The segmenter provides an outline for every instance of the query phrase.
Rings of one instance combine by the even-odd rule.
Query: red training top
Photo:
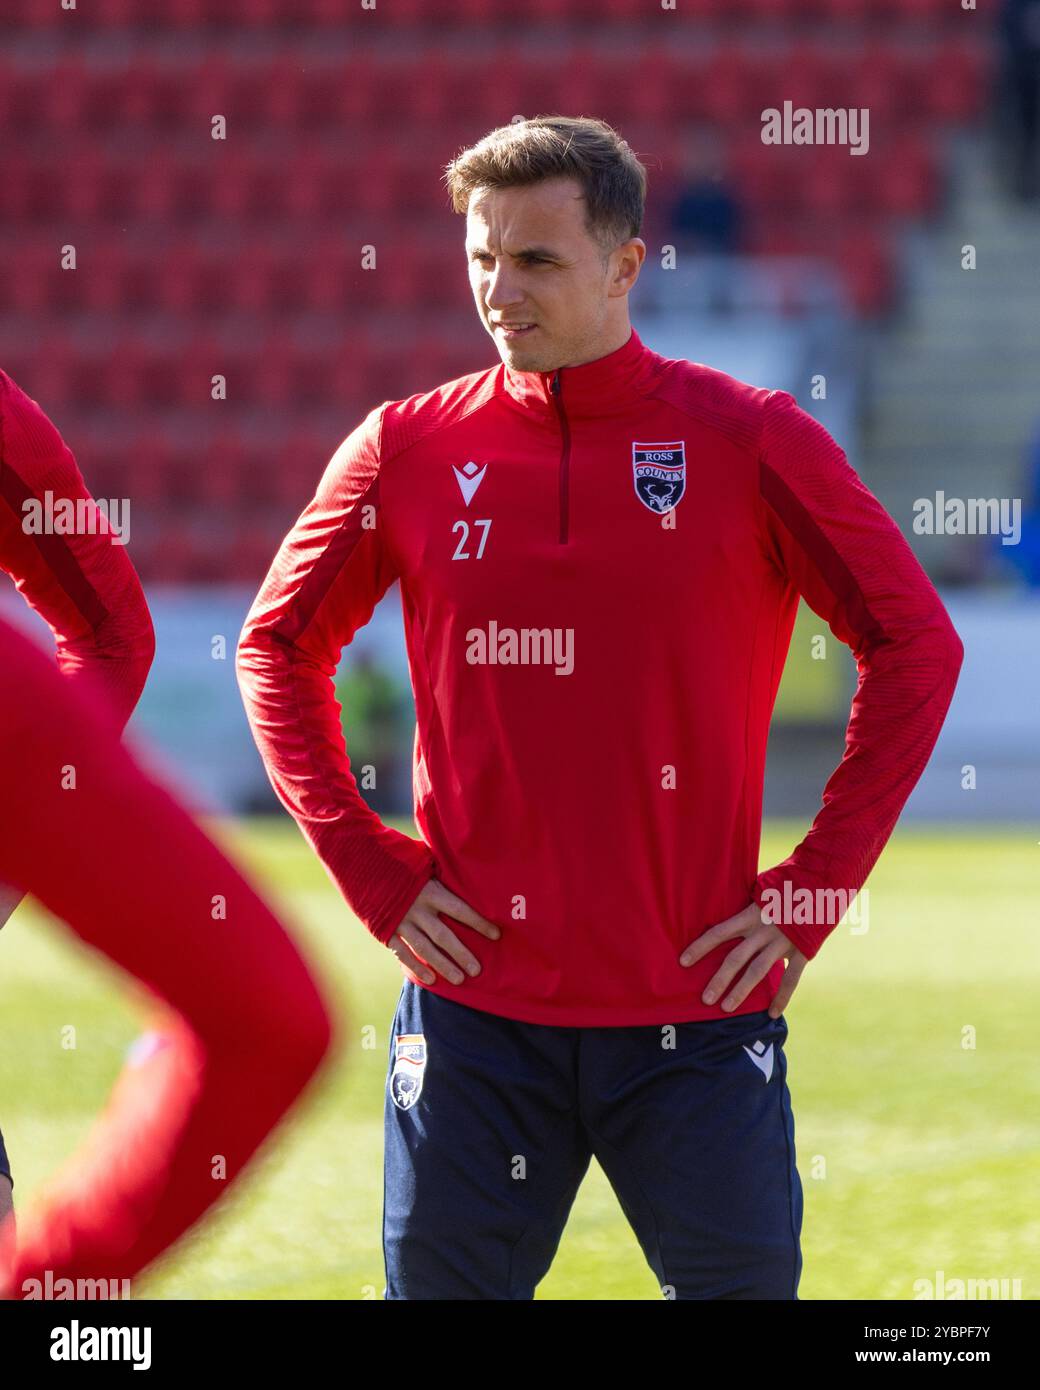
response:
[[[307,1083],[330,1045],[331,1027],[323,1000],[291,938],[243,878],[168,794],[138,769],[111,729],[111,717],[97,693],[71,691],[41,652],[4,622],[0,622],[0,750],[5,779],[0,805],[0,878],[32,893],[88,943],[165,1000],[179,1015],[145,1053],[123,1069],[106,1113],[42,1198],[18,1215],[17,1251],[11,1256],[12,1223],[4,1223],[0,1254],[0,1297],[22,1297],[50,1279],[130,1279],[187,1229],[228,1187]]]
[[[59,667],[64,675],[102,685],[120,729],[125,726],[142,692],[155,650],[154,630],[141,586],[124,544],[113,541],[113,529],[88,492],[73,455],[38,403],[0,370],[0,569],[7,572],[30,605],[48,622],[54,634]],[[82,529],[65,535],[66,518],[58,512],[50,512],[50,529],[33,531],[37,516],[44,517],[48,491],[53,505],[65,498],[87,523]]]
[[[244,626],[237,667],[248,716],[272,782],[363,923],[385,942],[431,874],[503,929],[496,943],[458,926],[483,966],[478,977],[428,987],[469,1006],[529,1022],[578,1026],[657,1024],[730,1016],[699,996],[734,941],[684,969],[680,952],[707,928],[781,888],[859,890],[927,761],[949,705],[964,650],[943,605],[895,523],[859,479],[832,438],[788,393],[752,387],[699,363],[661,358],[632,333],[625,345],[596,361],[551,372],[517,372],[501,364],[373,410],[336,450],[311,501],[282,545]],[[860,671],[843,760],[828,782],[812,830],[782,865],[757,873],[767,732],[800,595],[854,651]],[[413,787],[420,842],[384,827],[360,797],[346,754],[331,680],[342,650],[395,578],[399,579],[417,720]],[[782,924],[785,935],[811,957],[833,924]],[[784,969],[779,961],[737,1010],[767,1009]]]

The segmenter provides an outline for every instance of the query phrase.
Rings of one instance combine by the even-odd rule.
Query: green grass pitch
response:
[[[1040,1204],[1036,1201],[1040,1151],[1040,1075],[1033,1022],[1040,979],[1040,948],[1033,894],[1040,854],[1035,826],[898,830],[869,881],[869,930],[838,928],[809,968],[787,1013],[789,1074],[805,1203],[803,1299],[912,1299],[916,1279],[1021,1279],[1021,1297],[1034,1300],[1040,1287]],[[382,1103],[388,1035],[401,977],[396,961],[355,922],[291,822],[273,820],[213,828],[303,938],[340,1007],[345,1045],[308,1104],[216,1214],[136,1285],[138,1298],[381,1298]],[[125,981],[28,903],[0,934],[0,1114],[21,1202],[80,1141],[111,1085],[138,1025]],[[578,1197],[555,1263],[537,1297],[568,1300],[656,1299],[660,1293],[603,1175],[594,1164]],[[805,828],[793,822],[771,822],[763,839],[762,865],[783,859]],[[60,1045],[67,1024],[76,1027],[76,1049]]]

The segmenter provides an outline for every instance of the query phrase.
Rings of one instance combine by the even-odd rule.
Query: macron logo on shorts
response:
[[[757,1069],[761,1071],[767,1084],[771,1078],[774,1058],[774,1045],[770,1044],[767,1048],[760,1040],[755,1042],[751,1049],[745,1045],[743,1049]]]

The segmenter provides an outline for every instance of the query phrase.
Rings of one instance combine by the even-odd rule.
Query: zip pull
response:
[[[557,368],[551,380],[550,392],[555,398],[555,407],[559,418],[562,445],[559,469],[559,540],[561,544],[567,543],[569,534],[569,467],[571,447],[570,429],[565,410],[562,403],[561,380],[561,370]]]

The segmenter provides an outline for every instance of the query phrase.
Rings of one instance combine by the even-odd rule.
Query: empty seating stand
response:
[[[261,580],[279,537],[301,508],[337,444],[374,405],[492,363],[495,351],[472,311],[460,222],[449,210],[442,167],[462,145],[515,116],[552,112],[600,115],[619,127],[650,167],[649,235],[671,241],[666,202],[682,185],[688,136],[710,131],[723,178],[742,208],[742,250],[751,255],[816,253],[835,262],[855,313],[879,316],[899,301],[894,239],[902,227],[932,217],[943,203],[945,134],[984,115],[992,63],[988,21],[943,0],[687,0],[673,13],[639,0],[394,0],[366,13],[339,0],[171,0],[159,8],[128,0],[96,0],[69,13],[50,0],[23,0],[18,33],[0,55],[0,123],[6,135],[0,225],[5,301],[1,361],[57,418],[99,495],[129,492],[145,515],[134,529],[134,556],[146,578]],[[858,158],[842,147],[766,147],[760,137],[762,110],[783,104],[870,109],[870,154]],[[211,140],[213,116],[227,119],[227,139]],[[214,541],[216,519],[231,531],[231,541]]]

